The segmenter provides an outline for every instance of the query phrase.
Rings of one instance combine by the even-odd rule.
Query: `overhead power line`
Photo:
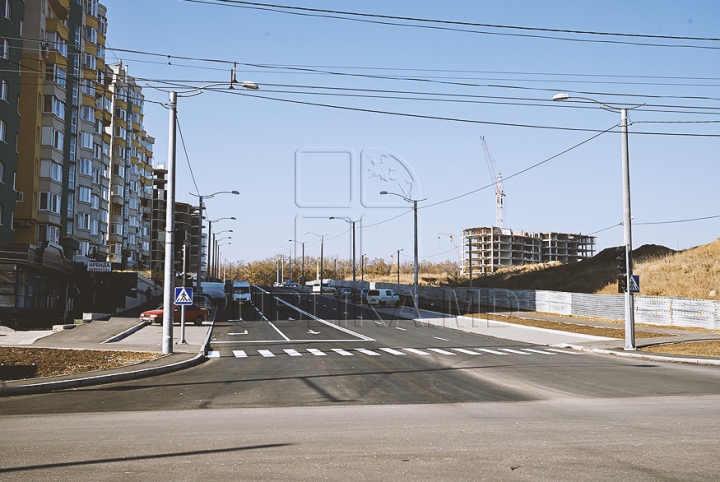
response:
[[[634,40],[667,40],[672,42],[687,41],[714,43],[720,41],[720,38],[708,37],[678,36],[562,29],[481,23],[368,13],[303,7],[235,0],[182,0],[192,3],[268,11],[310,17],[328,18],[383,25],[442,30],[475,34],[535,38],[566,41],[641,46],[720,50],[720,46],[712,45],[701,45],[678,43],[663,43],[641,42]],[[587,38],[567,37],[567,35],[593,37]]]

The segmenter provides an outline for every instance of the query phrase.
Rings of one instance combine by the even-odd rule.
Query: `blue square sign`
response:
[[[193,305],[193,293],[192,288],[182,287],[175,287],[174,305]]]

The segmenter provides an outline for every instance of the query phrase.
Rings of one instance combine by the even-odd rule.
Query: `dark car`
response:
[[[368,289],[364,288],[360,289],[356,289],[351,292],[350,298],[353,303],[358,303],[362,304],[367,302],[367,297]]]
[[[334,297],[341,299],[349,298],[350,297],[351,289],[349,288],[339,288],[333,293]]]

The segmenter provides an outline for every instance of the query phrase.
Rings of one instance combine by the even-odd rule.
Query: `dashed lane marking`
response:
[[[531,356],[531,354],[526,352],[524,352],[517,350],[505,348],[501,348],[499,349],[510,353],[512,353],[522,355]]]
[[[362,348],[356,348],[355,350],[361,353],[371,356],[380,356],[380,354],[368,349]]]
[[[257,351],[264,357],[275,357],[275,354],[273,353],[269,350],[262,349]]]
[[[452,350],[458,351],[458,352],[471,355],[475,355],[479,356],[482,354],[473,351],[461,348],[452,348]]]
[[[443,355],[450,355],[455,356],[455,353],[448,351],[436,348],[429,348],[429,350]]]
[[[498,355],[509,355],[508,353],[504,353],[499,351],[489,349],[479,348],[478,350],[493,354]]]
[[[308,352],[316,356],[326,356],[326,353],[325,353],[320,350],[311,348],[306,350],[308,351]]]
[[[248,356],[244,350],[233,350],[233,353],[236,358],[247,358]]]
[[[426,352],[422,351],[418,349],[408,348],[403,348],[403,350],[416,354],[421,355],[429,356],[430,354]]]

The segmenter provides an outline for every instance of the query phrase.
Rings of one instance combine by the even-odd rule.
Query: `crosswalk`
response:
[[[315,348],[308,348],[303,350],[298,348],[289,348],[272,350],[268,349],[244,350],[232,350],[232,356],[239,359],[244,359],[254,356],[258,356],[262,358],[274,358],[280,356],[298,357],[307,356],[321,357],[331,355],[337,355],[345,357],[364,355],[370,357],[375,357],[384,355],[399,356],[413,355],[422,356],[442,355],[447,357],[461,354],[475,356],[491,355],[502,356],[520,355],[525,356],[541,355],[546,356],[555,356],[561,354],[578,355],[578,352],[548,348],[436,348],[432,347],[420,349],[416,348],[398,348],[381,347],[373,349],[363,348],[331,348],[323,350]],[[211,358],[219,358],[223,356],[219,350],[210,350],[207,356]]]

